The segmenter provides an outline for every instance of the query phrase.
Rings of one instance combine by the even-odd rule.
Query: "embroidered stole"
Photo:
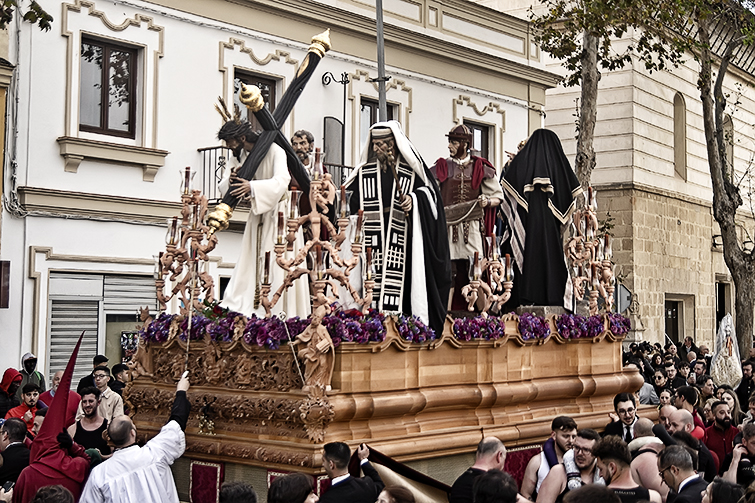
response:
[[[373,306],[382,312],[401,312],[403,303],[403,291],[407,242],[407,220],[398,200],[394,177],[390,171],[382,172],[377,163],[364,165],[359,171],[359,181],[361,204],[365,216],[364,227],[365,246],[372,247],[372,259],[375,269],[375,286],[373,290]],[[399,162],[396,169],[402,193],[408,195],[414,190],[415,174],[411,167]],[[392,197],[390,204],[390,211],[384,212],[384,204],[381,187],[383,183],[390,184]],[[419,228],[414,232],[422,232]]]

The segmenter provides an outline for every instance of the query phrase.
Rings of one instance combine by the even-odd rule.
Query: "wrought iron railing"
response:
[[[232,154],[229,148],[221,146],[215,146],[196,149],[202,156],[202,171],[196,175],[201,177],[201,186],[203,194],[207,197],[210,204],[216,204],[223,198],[219,188],[220,182],[227,168],[227,164]]]
[[[348,177],[354,169],[352,166],[348,166],[340,164],[336,164],[324,163],[324,166],[327,172],[331,174],[333,182],[336,186],[336,187],[340,187]]]
[[[222,198],[222,193],[220,192],[219,185],[225,173],[225,169],[231,169],[227,166],[233,154],[229,148],[221,146],[215,146],[196,149],[202,156],[202,167],[201,172],[196,175],[201,178],[197,182],[197,187],[201,186],[203,194],[207,197],[210,204],[217,204]],[[353,171],[353,167],[339,164],[331,164],[325,163],[325,168],[332,176],[334,184],[339,188]]]

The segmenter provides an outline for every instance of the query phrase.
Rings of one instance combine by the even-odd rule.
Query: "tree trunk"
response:
[[[749,350],[752,346],[753,336],[753,314],[755,307],[755,276],[751,272],[743,274],[735,274],[732,270],[732,276],[734,280],[735,288],[736,332],[739,345],[740,357],[747,360],[749,354]]]
[[[583,42],[583,49],[581,61],[581,94],[580,111],[578,123],[577,152],[575,162],[575,172],[585,192],[590,185],[591,174],[596,164],[593,140],[597,116],[597,98],[600,75],[598,68],[598,39],[585,31]]]
[[[753,325],[753,311],[755,307],[755,264],[752,254],[744,252],[739,243],[736,220],[737,210],[743,203],[739,190],[732,180],[733,174],[728,173],[725,161],[724,137],[721,131],[726,100],[723,90],[723,74],[727,70],[731,50],[726,51],[719,64],[719,74],[712,86],[714,57],[710,49],[709,27],[705,18],[698,16],[696,20],[698,27],[698,36],[702,46],[700,61],[699,85],[703,111],[703,122],[706,141],[706,148],[713,192],[713,216],[719,224],[722,236],[724,259],[734,282],[735,290],[736,329],[741,356],[746,358],[752,345]]]

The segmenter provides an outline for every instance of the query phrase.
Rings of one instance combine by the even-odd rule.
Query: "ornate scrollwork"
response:
[[[331,403],[327,399],[324,388],[320,386],[314,386],[310,388],[308,398],[299,406],[299,415],[306,429],[307,435],[311,442],[319,443],[323,441],[326,432],[327,426],[333,419],[334,415],[334,409]]]
[[[286,351],[277,352],[263,351],[250,351],[247,346],[239,343],[232,343],[231,349],[225,349],[213,341],[207,341],[202,345],[192,344],[189,354],[188,366],[192,386],[211,386],[229,389],[285,392],[301,389],[303,384],[297,369],[293,354]],[[172,384],[179,380],[184,368],[185,349],[177,342],[171,342],[160,348],[155,348],[153,364],[154,372],[151,376],[153,382]]]

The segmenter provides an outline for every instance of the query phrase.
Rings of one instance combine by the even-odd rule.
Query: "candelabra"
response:
[[[471,261],[470,276],[470,283],[463,287],[461,293],[468,303],[468,310],[472,312],[482,290],[484,302],[481,315],[486,316],[492,308],[499,310],[510,298],[513,285],[513,270],[510,255],[505,253],[504,265],[500,260],[500,246],[502,238],[491,235],[485,238],[486,245],[486,255],[480,259],[479,252],[475,252]],[[487,282],[483,280],[483,271],[487,271]]]
[[[341,247],[346,239],[346,229],[349,223],[349,200],[352,194],[342,185],[336,205],[337,220],[335,226],[325,213],[328,207],[328,201],[333,201],[335,188],[332,182],[331,175],[323,172],[322,159],[324,153],[316,148],[309,197],[311,211],[305,215],[299,215],[299,202],[302,192],[295,189],[290,190],[290,207],[287,220],[282,212],[278,212],[277,238],[274,247],[276,265],[285,271],[284,279],[271,298],[270,264],[271,252],[265,251],[263,280],[260,292],[260,300],[269,318],[272,309],[285,291],[292,286],[294,281],[304,275],[309,275],[313,292],[313,312],[320,306],[332,303],[337,296],[338,286],[343,286],[365,313],[369,310],[372,300],[372,291],[375,286],[371,247],[365,247],[365,273],[363,279],[362,298],[350,282],[349,275],[359,262],[363,249],[363,236],[362,232],[363,210],[359,209],[354,238],[350,245],[352,257],[346,260],[340,256]],[[296,254],[293,258],[286,258],[285,252],[294,250],[297,231],[307,223],[310,227],[312,236]],[[306,259],[308,255],[312,258],[312,269],[308,267]],[[324,227],[329,238],[323,239],[321,231]],[[326,296],[329,286],[333,297]]]
[[[600,296],[605,300],[606,311],[612,311],[614,302],[615,280],[613,268],[611,243],[609,233],[602,236],[598,235],[597,204],[595,191],[589,186],[587,200],[584,207],[575,212],[571,226],[571,236],[565,247],[565,252],[572,274],[572,286],[576,300],[585,297],[585,289],[589,286],[588,302],[590,315],[598,314],[598,300]]]
[[[184,316],[191,316],[191,306],[198,310],[202,310],[202,304],[198,299],[203,292],[205,300],[212,300],[214,296],[214,282],[207,269],[209,254],[216,246],[217,238],[204,223],[208,207],[208,199],[198,190],[192,190],[190,186],[195,173],[188,167],[182,171],[181,190],[181,199],[182,205],[180,221],[178,216],[168,218],[168,230],[166,236],[166,250],[155,257],[155,277],[158,301],[161,310],[165,310],[167,302],[177,296],[181,300],[180,313]],[[166,278],[173,286],[169,294],[165,293]]]

